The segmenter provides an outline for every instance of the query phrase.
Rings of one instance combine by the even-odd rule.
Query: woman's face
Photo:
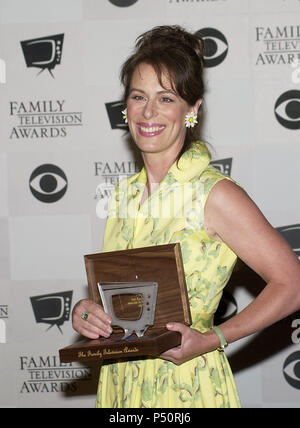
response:
[[[162,80],[163,88],[159,82],[156,73],[152,66],[143,62],[136,69],[133,74],[130,86],[129,96],[127,102],[127,113],[128,123],[132,137],[143,154],[150,153],[156,153],[167,154],[174,157],[179,153],[184,143],[186,131],[184,119],[186,114],[193,110],[197,114],[197,107],[194,108],[188,105],[180,96],[175,93],[167,76],[163,75]]]

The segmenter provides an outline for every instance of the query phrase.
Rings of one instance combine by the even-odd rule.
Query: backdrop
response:
[[[202,33],[206,46],[206,84],[202,133],[203,139],[211,144],[214,165],[240,183],[255,201],[268,219],[285,237],[299,258],[300,254],[300,138],[300,4],[297,0],[14,0],[0,0],[0,326],[0,406],[33,407],[94,407],[99,367],[95,365],[60,364],[58,350],[77,339],[71,325],[70,315],[75,302],[88,295],[83,255],[101,251],[107,204],[111,190],[120,177],[128,176],[138,171],[140,164],[127,140],[121,113],[119,75],[120,66],[130,53],[137,36],[155,25],[179,24],[194,32]],[[258,334],[231,345],[227,350],[244,407],[300,407],[300,314],[295,315]],[[232,316],[250,302],[263,285],[261,279],[239,262],[226,291],[218,316],[219,320]]]

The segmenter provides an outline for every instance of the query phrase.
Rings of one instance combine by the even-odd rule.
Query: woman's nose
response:
[[[145,118],[149,120],[151,118],[156,115],[156,110],[153,102],[151,101],[149,101],[145,104],[143,113]]]

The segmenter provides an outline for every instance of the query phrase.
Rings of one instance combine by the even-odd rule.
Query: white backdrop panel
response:
[[[58,358],[58,349],[74,341],[77,336],[72,329],[69,312],[64,312],[57,302],[64,301],[69,311],[79,299],[88,296],[83,254],[101,251],[106,212],[111,190],[120,177],[133,174],[140,169],[140,160],[125,134],[120,109],[121,92],[119,73],[121,65],[131,52],[136,37],[156,25],[179,24],[194,32],[209,28],[213,31],[209,41],[216,50],[206,60],[216,64],[206,69],[207,90],[204,101],[202,135],[212,146],[213,160],[243,186],[275,227],[294,225],[290,237],[293,250],[299,255],[300,157],[299,135],[300,105],[300,13],[298,0],[148,0],[124,1],[125,7],[117,7],[114,0],[0,0],[0,58],[6,61],[6,84],[0,84],[0,406],[35,407],[94,407],[99,367],[82,367],[77,364],[61,365]],[[291,323],[300,317],[295,313],[291,319],[230,346],[228,352],[244,407],[299,407],[299,343],[292,340],[293,329]],[[37,59],[23,54],[21,42],[53,36],[64,42],[47,54],[59,62],[45,68],[27,67],[26,63]],[[258,292],[260,281],[249,272],[228,286],[238,310],[246,306]],[[51,303],[38,315],[39,304],[48,299]],[[47,320],[47,310],[57,320],[51,324]],[[49,51],[51,42],[43,48]]]

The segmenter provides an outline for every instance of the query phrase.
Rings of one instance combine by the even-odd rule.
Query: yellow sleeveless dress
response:
[[[213,318],[225,287],[231,274],[237,258],[236,254],[225,244],[211,239],[206,233],[203,226],[203,212],[206,200],[213,186],[219,181],[228,177],[223,175],[210,165],[210,155],[204,143],[196,141],[171,168],[158,187],[141,206],[140,203],[147,176],[144,168],[140,173],[118,183],[112,198],[104,236],[103,251],[111,251],[180,242],[193,323],[191,327],[203,332],[213,327]],[[132,361],[120,361],[112,363],[104,363],[101,368],[97,396],[96,407],[101,408],[239,408],[240,403],[232,373],[225,353],[217,350],[193,359],[179,366],[159,358],[151,358]]]

